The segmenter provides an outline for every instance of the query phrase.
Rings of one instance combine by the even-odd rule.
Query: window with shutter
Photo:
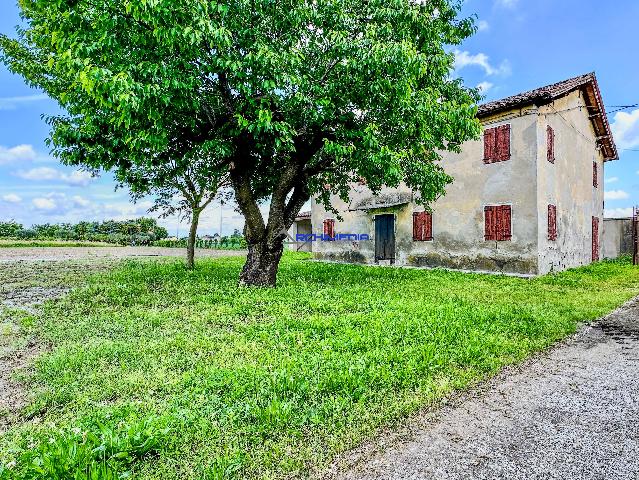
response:
[[[485,232],[485,240],[498,241],[510,241],[512,237],[511,227],[512,229],[511,206],[509,205],[499,205],[497,206],[486,206],[484,210]]]
[[[555,154],[554,147],[555,139],[553,127],[547,126],[547,160],[551,163],[555,163]]]
[[[510,125],[508,124],[484,130],[484,163],[494,163],[509,160],[511,156],[510,151]]]
[[[557,230],[556,209],[556,205],[548,205],[548,240],[553,241],[557,241]]]
[[[433,241],[432,226],[432,214],[429,212],[413,212],[413,241]]]
[[[332,238],[335,236],[335,220],[333,219],[325,219],[323,223],[323,225],[324,235],[325,235]]]
[[[598,174],[597,163],[595,162],[593,162],[593,187],[598,187]]]

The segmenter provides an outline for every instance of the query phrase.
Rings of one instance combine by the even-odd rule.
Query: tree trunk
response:
[[[196,243],[197,230],[199,221],[200,211],[194,209],[192,212],[192,217],[189,234],[187,246],[187,269],[194,269],[195,241]]]
[[[283,252],[283,245],[282,241],[277,241],[274,245],[270,245],[266,240],[259,243],[248,245],[248,253],[246,262],[240,274],[239,284],[246,286],[275,287],[277,274],[279,265]]]

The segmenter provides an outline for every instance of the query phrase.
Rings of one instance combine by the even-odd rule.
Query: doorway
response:
[[[395,260],[395,217],[393,214],[375,215],[375,261],[389,261],[392,265]]]

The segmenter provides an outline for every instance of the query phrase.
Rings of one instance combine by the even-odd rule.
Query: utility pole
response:
[[[220,219],[219,230],[220,240],[222,236],[223,215],[223,209],[224,201],[222,200],[220,200]]]

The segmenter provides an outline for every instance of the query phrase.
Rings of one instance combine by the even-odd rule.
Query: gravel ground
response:
[[[473,392],[461,396],[440,409],[418,415],[398,431],[384,433],[376,440],[343,456],[331,466],[324,478],[359,479],[633,479],[639,478],[639,297],[593,325],[582,328],[578,334],[554,349],[502,374]]]
[[[186,257],[185,249],[153,247],[21,247],[19,248],[0,248],[0,262],[31,261],[41,261],[92,259],[102,258],[111,259],[141,257]],[[238,256],[246,255],[246,251],[238,250],[223,250],[197,249],[195,258],[202,257]]]

